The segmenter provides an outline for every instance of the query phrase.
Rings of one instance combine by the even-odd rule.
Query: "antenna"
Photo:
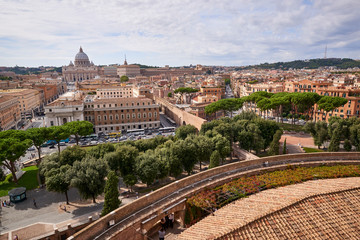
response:
[[[327,46],[326,44],[324,55],[324,59],[328,58],[327,57]]]

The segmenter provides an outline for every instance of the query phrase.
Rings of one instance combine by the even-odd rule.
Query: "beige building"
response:
[[[67,92],[56,100],[46,106],[45,107],[45,121],[47,127],[54,126],[59,126],[64,124],[68,122],[77,121],[84,121],[84,116],[83,111],[84,109],[83,96],[82,92]]]
[[[70,61],[70,63],[68,66],[64,66],[62,67],[62,71],[63,79],[67,82],[80,82],[86,80],[92,79],[99,75],[99,70],[97,66],[95,66],[93,62],[90,62],[88,57],[86,53],[84,53],[82,48],[80,46],[80,51],[76,54],[74,64]]]
[[[9,95],[0,95],[0,131],[5,130],[7,130],[13,128],[17,128],[17,125],[21,118],[18,99],[17,97]]]
[[[139,129],[151,129],[160,127],[159,106],[154,104],[152,100],[148,98],[141,97],[139,98],[121,98],[103,99],[89,98],[85,100],[84,113],[84,120],[92,122],[95,126],[95,133],[103,132],[105,133]]]
[[[101,87],[96,90],[96,94],[99,99],[119,98],[128,98],[133,97],[133,86],[103,86],[105,87]]]
[[[117,71],[117,67],[116,65],[114,66],[104,66],[103,69],[103,75],[105,76],[112,77],[116,77],[118,76]]]
[[[41,94],[38,90],[32,89],[11,89],[7,90],[0,90],[0,94],[7,95],[15,97],[18,99],[19,108],[21,113],[21,118],[23,119],[28,118],[32,118],[35,110],[39,110],[40,107],[42,103],[42,98]]]
[[[131,77],[135,77],[141,75],[140,72],[140,67],[137,65],[128,65],[126,60],[125,60],[123,65],[117,67],[117,75],[120,77],[125,75],[126,76]]]

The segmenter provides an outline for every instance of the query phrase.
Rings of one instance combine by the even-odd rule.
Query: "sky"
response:
[[[302,59],[323,58],[327,45],[327,57],[334,57],[360,59],[360,0],[209,0],[0,0],[0,66],[63,66],[74,60],[80,46],[96,65],[104,65],[123,63],[125,54],[128,63],[138,63],[155,66],[185,66],[190,64],[240,66],[269,62],[288,61]]]

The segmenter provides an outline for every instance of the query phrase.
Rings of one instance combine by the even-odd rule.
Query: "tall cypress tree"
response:
[[[110,171],[107,177],[108,179],[105,186],[105,200],[103,209],[101,215],[103,216],[118,208],[120,206],[121,202],[119,199],[118,184],[118,178],[115,173],[114,171]]]

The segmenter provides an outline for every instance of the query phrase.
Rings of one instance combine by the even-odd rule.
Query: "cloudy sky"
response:
[[[328,49],[327,57],[345,57],[360,59],[360,0],[201,0],[49,0],[0,0],[0,66],[60,66],[68,64],[75,57],[80,45],[95,64],[104,64],[123,63],[125,53],[129,63],[139,63],[156,66],[175,66],[195,64],[212,65],[242,65],[323,57],[326,44]]]

